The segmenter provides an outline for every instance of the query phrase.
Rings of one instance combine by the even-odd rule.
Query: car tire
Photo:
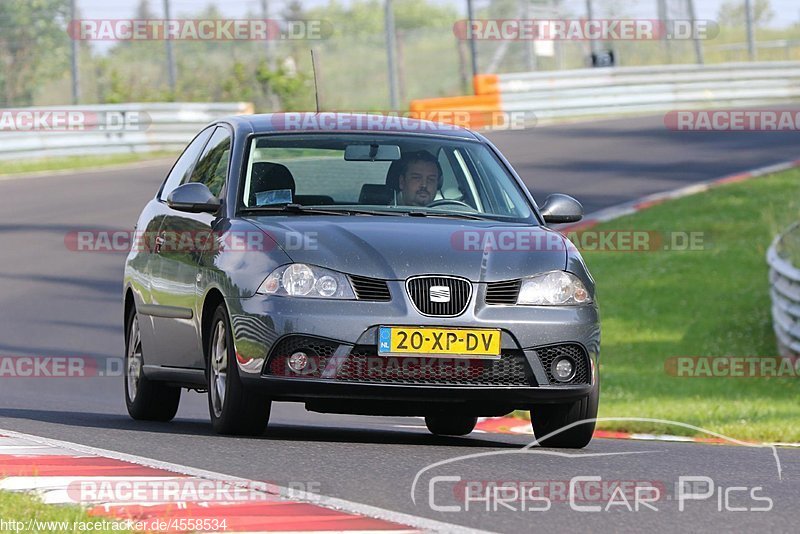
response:
[[[432,434],[439,436],[464,436],[470,434],[474,429],[477,423],[477,417],[453,414],[447,415],[430,415],[425,417],[425,422],[428,429]]]
[[[267,396],[257,391],[246,388],[239,375],[228,315],[225,306],[221,304],[216,310],[212,318],[207,338],[206,351],[209,411],[213,429],[218,434],[256,436],[263,434],[267,426],[270,414],[271,402]]]
[[[144,364],[138,315],[134,307],[127,316],[127,322],[124,367],[125,372],[124,383],[126,405],[129,415],[136,420],[158,421],[165,422],[171,421],[175,416],[179,406],[181,392],[180,388],[169,386],[163,383],[150,380],[142,373]]]
[[[599,384],[589,396],[570,403],[537,405],[531,408],[531,422],[534,434],[538,442],[542,447],[563,448],[583,448],[591,441],[595,426],[594,420],[597,416],[599,396]],[[591,418],[592,421],[575,426],[549,437],[545,437],[573,423]]]

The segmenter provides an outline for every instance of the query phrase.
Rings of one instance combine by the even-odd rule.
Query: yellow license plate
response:
[[[379,354],[410,354],[449,355],[483,357],[496,357],[500,355],[501,347],[501,331],[497,329],[450,329],[415,327],[379,327]]]

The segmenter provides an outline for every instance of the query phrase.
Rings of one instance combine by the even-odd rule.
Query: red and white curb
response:
[[[800,159],[779,163],[725,176],[708,181],[693,184],[673,190],[653,194],[628,202],[613,206],[588,214],[583,220],[578,223],[560,226],[558,231],[573,231],[589,229],[601,223],[613,220],[624,216],[642,211],[670,200],[689,196],[706,191],[722,185],[740,182],[759,177],[800,167]]]
[[[712,444],[739,445],[735,441],[714,437],[696,437],[662,434],[640,433],[631,433],[614,431],[596,430],[593,434],[593,438],[651,441],[701,443]],[[487,433],[523,435],[534,436],[530,421],[521,418],[506,416],[480,419],[475,429]],[[769,443],[763,445],[769,445],[783,447],[795,447],[800,448],[800,443]]]
[[[265,489],[264,483],[97,448],[10,431],[2,430],[0,434],[0,490],[35,493],[46,503],[83,505],[90,515],[103,519],[124,521],[131,520],[139,524],[170,524],[163,531],[180,532],[180,520],[225,520],[225,532],[333,532],[354,533],[479,532],[467,528],[339,499],[272,485]],[[175,482],[184,487],[212,484],[215,488],[229,487],[230,491],[221,493],[238,495],[236,499],[198,500],[184,497],[181,501],[148,499],[144,502],[128,499],[122,502],[102,498],[115,492],[103,492],[102,488],[135,487],[137,482],[142,486],[162,485],[166,482]],[[88,485],[96,490],[88,496],[78,489]]]

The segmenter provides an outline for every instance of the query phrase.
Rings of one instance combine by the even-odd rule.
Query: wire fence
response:
[[[76,47],[79,103],[112,103],[138,101],[253,101],[257,111],[311,109],[314,105],[314,91],[309,50],[315,49],[322,105],[331,110],[393,110],[389,80],[396,79],[398,107],[405,110],[411,100],[471,93],[472,51],[469,41],[458,35],[457,25],[466,18],[466,0],[428,0],[429,7],[450,16],[415,27],[402,26],[403,0],[393,2],[398,21],[394,34],[395,61],[389,60],[383,12],[373,9],[371,24],[348,19],[347,9],[333,10],[308,1],[271,0],[269,17],[285,20],[294,17],[317,17],[332,27],[329,36],[266,41],[170,41],[175,81],[171,81],[166,41],[80,41]],[[754,13],[754,46],[748,44],[746,22],[730,15],[716,33],[698,42],[700,54],[692,39],[582,40],[480,39],[473,44],[479,73],[539,72],[592,67],[592,56],[610,57],[614,66],[637,66],[704,63],[800,60],[800,24],[791,24],[783,12],[772,17]],[[73,83],[70,65],[71,43],[64,27],[60,35],[49,36],[9,29],[0,12],[0,96],[0,107],[65,104],[72,101]],[[708,14],[694,13],[689,0],[642,0],[622,3],[580,0],[474,0],[476,20],[584,20],[591,3],[593,19],[618,20],[634,19],[675,21],[708,18]],[[170,0],[174,17],[263,17],[262,1],[210,2],[205,8],[194,2]],[[79,16],[88,19],[106,17],[112,12],[89,4]],[[164,0],[149,3],[158,18]],[[134,13],[118,13],[111,18],[134,17]],[[264,73],[265,63],[278,73]],[[59,19],[57,24],[68,25],[68,17]],[[26,48],[37,55],[25,55]],[[702,2],[693,0],[697,10]]]

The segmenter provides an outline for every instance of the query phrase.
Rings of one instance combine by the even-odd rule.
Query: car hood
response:
[[[249,219],[272,238],[294,262],[312,264],[345,273],[389,280],[404,280],[411,276],[425,274],[449,274],[463,277],[475,282],[513,279],[553,270],[565,269],[567,255],[565,238],[557,232],[543,227],[512,225],[490,221],[469,221],[461,219],[367,216],[315,216],[262,216]]]

